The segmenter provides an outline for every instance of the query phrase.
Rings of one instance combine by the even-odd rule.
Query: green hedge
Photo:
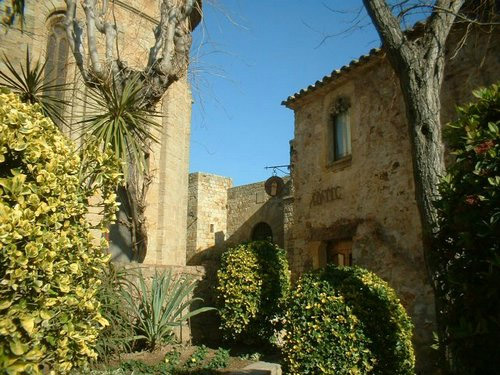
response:
[[[282,350],[285,363],[285,373],[292,375],[322,374],[329,375],[366,374],[371,373],[375,359],[368,346],[370,341],[363,331],[363,325],[331,284],[318,278],[318,274],[306,274],[300,280],[298,284],[290,294],[285,313]]]
[[[443,312],[440,321],[445,325],[442,330],[446,335],[441,341],[451,355],[453,372],[457,374],[496,374],[500,365],[498,360],[498,338],[500,334],[500,197],[500,85],[494,85],[489,88],[475,91],[476,102],[458,109],[459,119],[445,127],[444,136],[449,150],[455,158],[440,186],[441,200],[436,203],[439,216],[439,241],[434,255],[438,265],[439,284],[442,288],[440,295]]]
[[[221,321],[221,328],[224,338],[231,340],[244,340],[248,342],[271,342],[274,336],[275,328],[271,321],[281,315],[283,301],[290,288],[290,274],[285,251],[268,241],[255,241],[236,246],[223,253],[220,268],[217,274],[218,283],[217,290],[217,299]]]
[[[415,359],[411,341],[412,331],[412,323],[393,290],[382,280],[374,274],[361,268],[328,266],[323,270],[307,274],[301,278],[297,287],[288,300],[285,322],[285,338],[284,355],[286,365],[292,374],[352,374],[405,375],[414,374]]]
[[[73,143],[67,139],[51,121],[42,115],[38,106],[23,104],[16,95],[1,92],[0,100],[0,368],[8,374],[40,374],[42,365],[55,374],[66,374],[71,368],[84,365],[96,355],[94,348],[97,335],[108,322],[102,317],[95,295],[99,286],[99,277],[108,258],[105,254],[107,241],[96,241],[91,233],[93,229],[104,232],[113,218],[116,207],[114,192],[118,182],[117,163],[112,155],[99,153],[96,149],[85,149],[84,156],[87,162],[83,164]],[[87,219],[89,201],[96,191],[101,195],[92,199],[100,208],[103,215],[94,227]]]

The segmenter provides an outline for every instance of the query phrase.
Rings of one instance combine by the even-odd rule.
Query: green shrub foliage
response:
[[[477,102],[458,109],[459,119],[445,127],[444,134],[449,150],[456,157],[440,187],[441,198],[437,204],[440,223],[439,241],[436,253],[439,269],[439,278],[443,301],[443,315],[446,337],[442,337],[442,342],[447,345],[451,354],[453,371],[458,374],[495,374],[500,366],[498,348],[498,339],[500,335],[500,255],[499,251],[500,213],[500,96],[499,84],[476,92]]]
[[[375,359],[368,347],[369,340],[363,331],[362,325],[344,300],[328,282],[320,280],[316,274],[307,274],[302,277],[297,286],[290,294],[284,321],[283,344],[282,350],[284,357],[286,373],[293,375],[320,374],[350,375],[371,373]]]
[[[384,281],[375,274],[365,269],[357,267],[340,267],[328,266],[321,275],[322,279],[328,281],[344,298],[346,303],[351,307],[353,312],[363,324],[365,333],[369,338],[371,343],[369,347],[377,360],[373,373],[381,375],[399,374],[404,375],[414,374],[415,357],[411,340],[412,336],[413,324],[399,300],[394,290]]]
[[[290,275],[285,251],[268,241],[255,241],[239,245],[226,251],[222,256],[221,266],[217,274],[218,281],[217,294],[222,333],[226,339],[251,341],[267,343],[271,342],[274,336],[275,328],[271,321],[282,313],[282,304],[290,286]]]
[[[411,342],[412,324],[410,320],[392,288],[373,273],[357,267],[341,267],[329,266],[323,270],[304,275],[288,300],[286,317],[284,323],[284,353],[285,363],[291,374],[350,374],[405,375],[414,374],[415,359]]]
[[[15,94],[0,93],[0,368],[9,374],[40,374],[42,365],[52,374],[66,374],[74,367],[85,365],[89,359],[97,357],[94,347],[98,333],[109,323],[103,318],[95,295],[99,287],[99,276],[109,258],[104,254],[108,244],[95,238],[90,231],[105,232],[116,211],[115,191],[119,178],[116,160],[111,154],[102,154],[94,148],[83,149],[84,164],[73,143],[67,139],[51,121],[43,116],[38,105],[22,104]],[[93,206],[99,207],[100,218],[93,226],[87,218],[90,209],[97,211]]]

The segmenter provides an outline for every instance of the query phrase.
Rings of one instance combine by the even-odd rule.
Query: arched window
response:
[[[253,227],[251,238],[253,241],[262,240],[267,240],[272,242],[273,240],[273,235],[271,227],[266,223],[265,222],[261,222],[257,224]]]
[[[67,78],[67,67],[69,50],[69,46],[63,22],[64,20],[64,15],[60,14],[55,14],[49,18],[49,30],[47,44],[47,56],[45,68],[45,84],[50,85],[62,85],[66,83]],[[60,90],[54,89],[51,95],[56,97],[61,100],[65,100],[65,92]],[[62,116],[65,108],[63,104],[58,104],[59,108],[59,112]]]

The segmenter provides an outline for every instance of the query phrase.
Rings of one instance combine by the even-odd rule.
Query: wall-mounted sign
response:
[[[311,205],[319,205],[337,200],[342,199],[341,191],[341,187],[339,186],[334,186],[336,187],[332,187],[325,189],[317,190],[313,192],[311,201]]]
[[[265,190],[268,195],[272,197],[276,196],[282,191],[284,186],[284,182],[283,179],[277,176],[273,176],[266,180],[265,185]]]

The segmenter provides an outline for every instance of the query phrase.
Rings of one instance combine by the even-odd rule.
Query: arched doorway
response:
[[[273,242],[273,233],[271,228],[267,223],[263,222],[260,222],[254,226],[252,230],[251,238],[253,241],[262,240],[267,240],[271,242]]]

